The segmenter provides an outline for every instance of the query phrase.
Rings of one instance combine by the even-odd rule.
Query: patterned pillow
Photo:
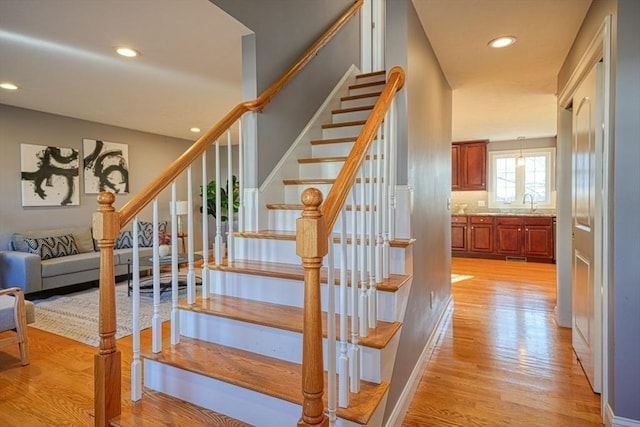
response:
[[[77,245],[73,235],[69,234],[65,235],[41,238],[25,238],[25,242],[29,253],[37,254],[43,260],[71,255],[79,253]]]
[[[149,247],[153,246],[153,224],[146,222],[139,222],[138,230],[139,228],[138,243],[139,247]],[[115,244],[115,249],[133,248],[133,232],[130,230],[122,230]],[[167,221],[158,223],[159,234],[166,233],[167,225]]]

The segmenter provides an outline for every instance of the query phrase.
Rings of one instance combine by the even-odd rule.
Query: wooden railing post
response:
[[[97,240],[100,251],[99,306],[99,332],[100,340],[99,351],[94,358],[94,392],[95,426],[108,426],[110,420],[120,415],[121,411],[121,355],[117,347],[115,338],[116,326],[115,285],[113,245],[120,231],[119,215],[112,206],[116,197],[111,193],[103,192],[97,197],[99,206],[97,210],[93,215],[93,237]]]
[[[296,226],[296,254],[302,258],[305,285],[304,296],[303,349],[302,381],[303,397],[303,407],[302,416],[298,423],[298,427],[317,426],[328,426],[328,419],[324,412],[323,400],[324,386],[323,352],[322,347],[322,328],[320,278],[320,270],[323,258],[328,253],[328,239],[325,219],[319,209],[323,199],[322,194],[318,189],[310,188],[304,191],[301,198],[304,208],[301,218],[297,219]]]

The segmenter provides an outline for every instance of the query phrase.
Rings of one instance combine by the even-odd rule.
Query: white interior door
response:
[[[589,73],[578,87],[573,98],[572,202],[572,300],[573,318],[572,341],[575,352],[594,391],[599,393],[601,389],[601,355],[602,330],[601,311],[601,243],[599,222],[601,218],[601,211],[602,153],[602,141],[600,129],[602,121],[600,111],[601,99],[598,95],[600,70],[601,65],[597,64]]]

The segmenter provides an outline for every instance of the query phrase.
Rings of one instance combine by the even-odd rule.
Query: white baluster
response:
[[[397,155],[396,148],[397,150],[396,137],[396,123],[395,98],[391,104],[391,111],[390,130],[389,141],[390,147],[389,151],[390,157],[389,180],[389,240],[394,240],[395,238],[396,202],[395,189],[396,181]]]
[[[153,218],[152,222],[153,226],[153,304],[152,327],[152,352],[157,353],[161,351],[162,347],[162,323],[159,310],[160,304],[160,262],[158,249],[159,245],[158,224],[158,200],[157,196],[153,201],[152,209],[153,213]]]
[[[327,261],[328,265],[327,284],[327,355],[327,370],[328,374],[327,391],[327,408],[329,417],[329,421],[331,425],[335,424],[336,418],[336,398],[335,394],[336,382],[336,338],[335,315],[335,274],[334,261],[333,238],[331,234],[328,239],[328,248]]]
[[[368,308],[367,287],[368,283],[367,270],[367,263],[366,244],[367,238],[366,207],[366,191],[364,167],[361,167],[360,172],[360,224],[361,228],[359,249],[360,271],[360,300],[359,333],[362,338],[368,336]],[[357,211],[357,205],[354,205],[354,215]]]
[[[346,208],[343,208],[341,212],[340,245],[340,318],[340,353],[338,373],[339,373],[339,383],[338,390],[339,396],[338,401],[339,406],[345,408],[349,406],[349,373],[348,368],[349,364],[348,351],[348,333],[347,329],[348,315],[348,292],[347,255]]]
[[[238,163],[239,161],[238,169],[239,191],[239,202],[240,202],[238,215],[239,221],[238,227],[240,232],[245,232],[244,203],[244,177],[243,173],[244,167],[244,159],[243,148],[244,146],[242,136],[242,120],[238,120]]]
[[[220,152],[219,145],[220,141],[216,139],[215,146],[215,157],[216,155],[215,164],[216,188],[216,196],[215,200],[216,212],[216,224],[215,247],[215,251],[214,255],[215,259],[215,266],[220,266],[222,259],[222,246],[221,223],[221,205],[220,188],[221,190],[220,181]]]
[[[390,123],[391,118],[389,112],[387,112],[384,122],[383,145],[383,175],[382,198],[381,206],[379,207],[381,216],[383,239],[383,251],[382,260],[383,278],[388,280],[389,276],[389,225],[388,221],[389,205],[388,200],[389,178],[389,145]]]
[[[368,228],[367,251],[368,262],[369,284],[367,295],[369,305],[368,312],[368,327],[372,328],[376,326],[377,309],[375,267],[375,222],[374,215],[375,207],[374,203],[375,199],[376,178],[375,175],[375,159],[373,147],[369,151],[369,159],[368,166],[369,172],[368,205],[363,207],[366,212]]]
[[[352,188],[350,197],[352,206],[351,223],[351,334],[351,351],[350,360],[351,364],[350,369],[350,391],[354,393],[359,392],[360,386],[360,361],[359,338],[359,305],[358,282],[358,247],[357,242],[358,234],[357,232],[356,187],[355,183]]]
[[[133,359],[131,367],[131,400],[136,401],[140,400],[142,396],[142,366],[140,358],[140,290],[139,266],[138,229],[138,218],[135,217],[133,223],[133,243],[131,279],[132,281],[132,331]]]
[[[188,269],[187,274],[187,303],[191,305],[196,303],[196,277],[194,267],[194,238],[193,209],[193,193],[192,170],[191,164],[187,169],[187,194],[188,192],[187,203],[188,206],[187,221],[188,230],[187,243]]]
[[[228,210],[227,215],[228,221],[227,248],[227,263],[233,262],[234,254],[234,237],[233,233],[234,227],[234,192],[232,164],[232,143],[231,132],[230,129],[227,133],[227,192],[228,199],[227,202]]]
[[[202,224],[202,251],[203,261],[201,273],[202,289],[202,299],[208,299],[209,297],[209,251],[208,226],[207,195],[207,186],[208,182],[207,173],[206,150],[202,155],[202,199],[203,203]]]
[[[175,345],[179,343],[179,316],[178,305],[179,279],[177,229],[177,194],[176,183],[174,179],[171,185],[171,201],[170,208],[171,218],[171,242],[172,246],[171,251],[171,296],[172,300],[171,315],[171,328],[170,332],[171,336],[171,344]]]

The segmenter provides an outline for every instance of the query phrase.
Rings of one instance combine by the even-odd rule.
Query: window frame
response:
[[[545,185],[547,197],[544,202],[534,202],[535,208],[550,209],[555,209],[555,201],[556,189],[555,185],[556,157],[556,147],[545,147],[543,148],[537,148],[488,151],[488,170],[489,178],[487,183],[488,199],[488,207],[517,210],[526,210],[530,209],[530,201],[523,203],[525,183],[524,182],[525,169],[524,165],[517,165],[517,158],[522,154],[523,157],[531,157],[544,156],[547,160]],[[495,199],[496,193],[496,160],[506,158],[516,158],[516,195],[514,202],[503,202]]]

